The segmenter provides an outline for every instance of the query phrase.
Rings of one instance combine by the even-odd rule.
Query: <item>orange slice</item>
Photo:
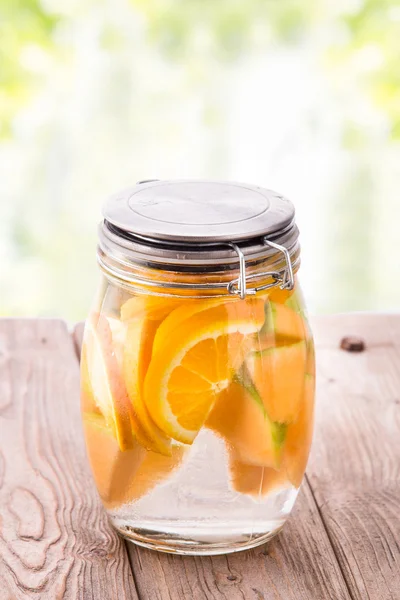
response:
[[[193,299],[189,301],[186,301],[172,311],[164,321],[160,327],[154,340],[154,350],[155,352],[164,345],[165,341],[168,336],[175,336],[174,332],[177,326],[196,314],[204,311],[208,309],[217,307],[219,305],[224,305],[237,299],[234,298],[220,298],[216,299]]]
[[[137,295],[126,301],[121,307],[121,320],[126,321],[131,319],[142,318],[159,320],[164,319],[167,314],[184,302],[181,298],[166,296]]]
[[[90,379],[87,355],[86,344],[83,344],[81,353],[80,364],[80,378],[81,386],[80,384],[81,396],[81,404],[82,412],[91,412],[101,414],[97,406],[96,401],[94,397],[93,391]]]
[[[151,418],[143,399],[143,382],[150,362],[154,337],[160,321],[147,319],[140,317],[127,322],[127,333],[125,341],[123,359],[123,368],[124,378],[133,409],[144,433],[144,438],[139,440],[144,447],[167,456],[171,454],[171,441],[157,426]]]
[[[172,297],[144,296],[137,296],[127,301],[121,308],[121,317],[127,326],[124,344],[123,361],[123,373],[129,396],[138,419],[145,434],[145,439],[138,439],[146,448],[168,456],[171,452],[171,442],[169,438],[153,421],[143,400],[143,384],[151,358],[159,329],[161,330],[161,340],[163,336],[162,331],[174,330],[177,324],[194,314],[201,311],[210,306],[215,306],[215,300],[184,300]]]
[[[184,454],[184,446],[173,446],[170,458],[146,450],[135,441],[131,450],[121,452],[111,430],[106,424],[102,416],[88,413],[84,415],[83,419],[87,448],[92,470],[98,491],[104,503],[107,508],[116,508],[123,504],[137,500],[148,493],[157,485],[169,477],[180,464]]]
[[[152,357],[145,380],[144,391],[145,402],[151,416],[161,430],[173,438],[184,443],[191,444],[205,421],[219,393],[228,386],[235,371],[241,364],[252,343],[251,335],[262,327],[264,320],[264,302],[258,299],[236,300],[223,303],[212,301],[200,302],[196,305],[182,307],[171,313],[158,330],[154,342]],[[197,308],[202,305],[204,309],[198,312]]]
[[[121,322],[118,318],[112,317],[104,317],[107,319],[108,325],[111,331],[112,341],[112,350],[120,370],[122,369],[123,351],[124,346],[126,337],[126,328],[125,324]]]
[[[246,362],[256,388],[261,398],[269,418],[273,421],[281,423],[289,423],[296,420],[300,408],[303,390],[306,367],[307,348],[305,342],[299,342],[292,345],[275,347],[259,353],[252,353]]]
[[[232,449],[237,460],[251,465],[277,467],[279,466],[283,442],[285,435],[285,426],[273,423],[269,419],[262,402],[255,389],[250,384],[246,387],[234,381],[229,387],[220,394],[206,422],[206,426],[222,437],[227,442],[228,448]]]
[[[313,376],[306,374],[303,394],[300,411],[296,421],[288,426],[286,435],[286,439],[283,459],[288,477],[291,483],[296,487],[300,486],[306,467],[312,441],[314,414],[314,406],[315,380]]]
[[[130,403],[114,347],[112,333],[107,317],[93,313],[86,322],[84,341],[84,355],[93,397],[96,405],[105,418],[106,424],[114,430],[120,449],[124,451],[133,447],[133,436],[132,429],[134,425]]]

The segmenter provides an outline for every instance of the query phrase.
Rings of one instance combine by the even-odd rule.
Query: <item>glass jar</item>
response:
[[[237,184],[197,181],[145,182],[112,197],[106,204],[99,232],[98,260],[102,274],[100,288],[86,323],[81,362],[82,410],[87,449],[96,485],[112,524],[122,536],[141,545],[162,551],[186,554],[220,554],[255,547],[277,534],[292,510],[307,462],[312,437],[315,371],[313,343],[298,282],[299,248],[293,204],[269,190]]]

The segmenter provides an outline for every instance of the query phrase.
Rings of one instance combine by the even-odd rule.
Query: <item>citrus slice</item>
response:
[[[263,301],[256,299],[230,301],[209,305],[210,301],[204,301],[204,310],[197,311],[194,306],[177,308],[178,316],[172,312],[158,330],[154,342],[152,358],[145,378],[144,393],[145,402],[151,416],[160,429],[173,438],[184,443],[191,444],[205,421],[219,393],[228,386],[236,370],[242,363],[251,345],[247,343],[253,333],[260,329],[264,321]]]
[[[288,426],[286,437],[284,455],[283,459],[288,477],[291,483],[296,487],[300,486],[306,467],[312,441],[314,410],[315,379],[312,375],[306,374],[300,410],[296,421]]]
[[[165,318],[157,332],[154,342],[154,352],[163,347],[166,339],[170,336],[175,336],[175,330],[177,326],[196,314],[212,308],[215,308],[220,305],[224,305],[237,299],[233,298],[218,298],[216,299],[193,299],[180,304]]]
[[[261,398],[269,418],[273,421],[281,423],[289,423],[296,420],[301,404],[306,366],[307,350],[306,343],[302,341],[295,344],[284,346],[277,346],[262,352],[256,352],[251,354],[246,363],[258,393]]]
[[[121,371],[122,368],[123,354],[123,350],[125,342],[126,336],[126,328],[125,324],[118,319],[113,317],[106,317],[109,327],[111,331],[112,341],[112,350],[115,356],[118,366]]]
[[[123,358],[123,374],[129,397],[138,420],[144,433],[144,438],[139,440],[144,447],[167,456],[171,454],[171,441],[157,426],[150,416],[143,399],[143,382],[150,362],[154,337],[160,322],[159,320],[138,317],[127,322],[127,332],[125,340]]]
[[[285,437],[285,426],[274,423],[269,419],[262,402],[254,387],[249,382],[245,386],[235,381],[220,394],[206,422],[206,426],[211,429],[226,441],[228,449],[232,449],[237,460],[252,465],[278,468],[282,452],[282,447]]]
[[[101,414],[99,410],[95,400],[91,383],[90,379],[87,355],[86,344],[83,344],[81,353],[80,364],[80,378],[81,386],[80,384],[81,396],[81,404],[82,412],[89,412],[94,413]]]
[[[166,296],[137,295],[126,301],[121,307],[121,320],[126,321],[142,317],[142,318],[159,320],[164,319],[166,315],[183,302],[181,298]]]
[[[139,441],[148,449],[167,456],[171,454],[171,440],[153,421],[143,400],[143,384],[152,355],[155,336],[160,325],[174,313],[174,317],[169,322],[176,323],[206,306],[202,300],[193,300],[185,301],[180,298],[165,296],[150,296],[138,295],[128,300],[121,308],[121,319],[127,325],[123,356],[123,368],[124,378],[134,411],[144,433],[144,438],[139,436]]]
[[[115,439],[111,428],[107,426],[103,416],[87,412],[83,417],[85,435],[89,458],[98,491],[104,503],[107,508],[116,508],[126,503],[138,500],[171,475],[181,462],[184,454],[184,446],[173,446],[170,458],[146,450],[135,441],[131,450],[121,452]]]
[[[120,449],[124,451],[133,447],[133,436],[132,429],[134,425],[130,403],[114,347],[112,332],[107,318],[98,314],[92,314],[86,322],[84,341],[84,356],[87,361],[88,379],[96,405],[105,418],[106,424],[114,430]]]
[[[120,377],[124,377],[124,358],[126,352],[126,348],[129,348],[129,340],[136,339],[136,332],[132,332],[127,324],[116,318],[106,317],[112,333],[113,349],[114,355],[119,367]],[[129,393],[126,379],[124,378],[124,384],[126,387],[130,402],[131,419],[133,427],[133,430],[139,443],[145,448],[150,449],[154,449],[143,426],[141,421],[140,421],[132,403],[132,399]],[[167,439],[168,450],[165,451],[165,454],[170,454],[169,449],[169,442]]]

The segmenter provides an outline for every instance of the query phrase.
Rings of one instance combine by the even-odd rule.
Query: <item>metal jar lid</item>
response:
[[[294,221],[295,212],[293,204],[282,196],[270,190],[251,185],[218,181],[190,180],[160,181],[154,180],[139,183],[135,186],[114,195],[107,200],[103,209],[104,221],[100,227],[100,250],[125,265],[133,260],[148,264],[153,263],[183,267],[234,265],[239,263],[240,271],[239,278],[230,284],[230,291],[243,297],[257,288],[249,289],[246,282],[246,260],[252,260],[279,253],[284,256],[286,265],[280,281],[275,282],[285,288],[293,287],[293,272],[292,257],[298,253],[298,231]]]

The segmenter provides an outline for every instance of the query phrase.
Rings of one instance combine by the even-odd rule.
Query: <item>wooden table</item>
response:
[[[194,558],[159,554],[124,543],[110,528],[94,488],[85,455],[79,415],[79,379],[78,362],[80,327],[71,336],[64,322],[57,320],[2,320],[0,328],[0,600],[79,600],[297,600],[352,599],[367,600],[400,599],[400,315],[345,315],[314,319],[317,348],[318,377],[316,430],[311,460],[295,510],[280,536],[267,545],[247,552],[227,556]],[[363,337],[367,348],[362,353],[349,353],[339,348],[341,337],[352,334]]]

